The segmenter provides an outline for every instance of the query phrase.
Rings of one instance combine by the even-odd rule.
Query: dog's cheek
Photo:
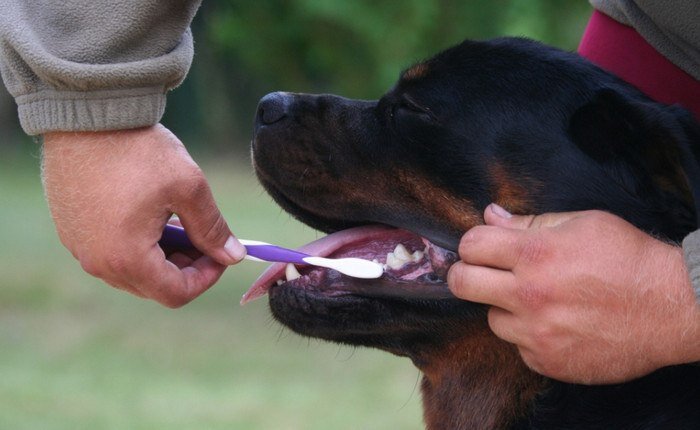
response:
[[[505,208],[512,213],[526,214],[531,213],[535,210],[533,202],[535,193],[543,186],[541,182],[529,177],[522,175],[518,175],[516,180],[513,172],[510,172],[506,166],[498,162],[494,161],[488,165],[488,171],[490,182],[491,198],[490,200]]]

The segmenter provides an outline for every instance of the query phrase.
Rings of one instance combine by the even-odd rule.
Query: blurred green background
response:
[[[237,301],[263,267],[247,261],[229,270],[215,288],[181,310],[170,310],[112,289],[87,276],[57,240],[43,199],[39,175],[40,146],[19,131],[14,103],[2,88],[0,92],[0,338],[0,429],[422,429],[417,370],[406,360],[376,351],[327,344],[295,335],[271,320],[264,298],[241,309]],[[187,81],[170,95],[164,123],[181,136],[208,176],[216,197],[232,228],[241,236],[295,246],[317,237],[317,233],[293,220],[274,205],[257,184],[249,166],[247,152],[257,100],[269,91],[330,92],[358,98],[376,98],[390,86],[403,68],[465,38],[480,39],[504,35],[527,36],[574,51],[591,10],[584,0],[366,0],[362,1],[310,0],[205,1],[193,24],[196,43],[195,62]]]

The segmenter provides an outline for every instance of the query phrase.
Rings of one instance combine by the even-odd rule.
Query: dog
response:
[[[483,209],[492,201],[515,213],[525,214],[600,209],[617,215],[657,237],[676,242],[698,227],[700,180],[700,127],[686,110],[653,102],[636,89],[578,56],[523,38],[501,38],[488,41],[466,41],[402,72],[396,85],[377,101],[352,100],[333,95],[310,95],[278,92],[266,95],[259,103],[251,156],[259,181],[280,206],[307,225],[332,234],[301,249],[322,255],[362,257],[386,264],[386,273],[377,280],[352,279],[329,269],[286,267],[274,265],[252,286],[244,301],[268,293],[271,312],[277,320],[299,334],[351,345],[372,347],[410,358],[423,373],[422,390],[425,425],[429,429],[700,429],[700,366],[692,364],[668,367],[628,383],[600,386],[569,385],[539,375],[526,368],[515,347],[495,337],[488,327],[485,306],[451,297],[445,279],[463,233],[482,222]]]

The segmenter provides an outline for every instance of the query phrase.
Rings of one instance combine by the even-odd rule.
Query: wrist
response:
[[[654,336],[650,340],[656,344],[659,349],[657,367],[662,367],[693,362],[700,360],[700,306],[696,299],[685,262],[683,251],[681,247],[658,243],[664,247],[665,257],[657,259],[660,276],[654,286],[663,290],[665,302],[657,304],[661,306],[668,306],[670,311],[665,314],[670,315],[669,321],[657,321],[658,324],[665,325],[669,330],[660,330],[659,333],[664,333],[659,339]]]

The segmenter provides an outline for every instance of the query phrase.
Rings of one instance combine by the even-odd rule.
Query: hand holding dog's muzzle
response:
[[[500,207],[492,205],[485,210],[486,225],[475,227],[465,234],[460,244],[460,261],[452,267],[448,280],[451,291],[462,299],[493,305],[489,312],[489,324],[496,335],[516,345],[526,363],[536,371],[559,380],[584,383],[614,383],[641,376],[666,365],[686,363],[700,359],[700,314],[689,282],[680,248],[658,241],[620,218],[604,212],[594,211],[528,216],[512,216]]]

